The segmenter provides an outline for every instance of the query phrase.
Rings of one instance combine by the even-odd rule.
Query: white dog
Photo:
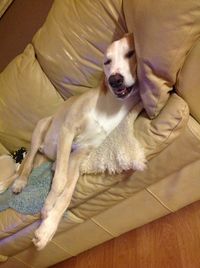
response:
[[[51,239],[56,231],[63,214],[69,205],[79,176],[81,163],[91,151],[94,148],[98,147],[107,136],[123,119],[131,109],[133,105],[133,93],[135,88],[136,78],[136,60],[133,37],[131,33],[121,39],[112,43],[108,48],[105,54],[104,62],[105,82],[105,87],[91,90],[79,96],[75,96],[70,98],[65,102],[54,116],[42,119],[38,123],[32,135],[31,147],[25,159],[18,177],[15,181],[12,188],[14,193],[18,193],[26,186],[28,177],[32,169],[35,156],[39,151],[55,162],[55,173],[53,178],[51,190],[45,202],[42,212],[42,220],[41,224],[35,233],[34,243],[38,249],[43,249]]]

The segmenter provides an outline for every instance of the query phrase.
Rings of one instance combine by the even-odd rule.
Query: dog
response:
[[[137,82],[136,69],[137,64],[134,43],[134,39],[132,34],[127,34],[122,38],[112,43],[107,49],[105,53],[103,67],[105,75],[105,86],[90,90],[79,96],[74,96],[65,101],[55,115],[40,120],[36,126],[33,132],[30,149],[25,158],[17,178],[13,183],[12,190],[15,193],[20,193],[27,184],[28,177],[33,167],[34,160],[36,155],[39,151],[54,162],[54,175],[51,188],[41,212],[42,218],[41,224],[35,232],[35,236],[33,242],[38,250],[42,250],[52,238],[56,231],[63,214],[69,205],[80,173],[80,164],[89,154],[94,148],[98,147],[114,128],[119,124],[132,108],[134,101],[134,94]]]

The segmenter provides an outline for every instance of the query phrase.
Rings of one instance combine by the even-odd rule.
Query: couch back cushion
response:
[[[177,83],[176,85],[176,89],[180,96],[181,96],[185,99],[189,106],[191,115],[200,123],[200,38],[194,45],[191,50],[188,54],[187,56],[184,64],[178,75]]]
[[[30,144],[31,134],[35,125],[40,118],[50,115],[56,110],[59,104],[63,102],[62,99],[48,79],[42,70],[35,57],[33,46],[29,44],[23,53],[16,57],[5,69],[0,75],[0,142],[9,150],[14,150],[22,146],[26,147]]]
[[[33,40],[38,60],[43,69],[57,89],[65,98],[73,94],[81,93],[89,88],[96,87],[102,74],[102,66],[103,54],[107,46],[114,40],[121,37],[126,31],[126,26],[123,18],[122,5],[122,0],[111,0],[107,1],[103,0],[94,1],[88,0],[81,1],[67,0],[55,0],[45,23],[42,28],[38,31]]]
[[[200,32],[200,0],[189,0],[185,1],[181,0],[154,1],[144,0],[140,1],[136,0],[124,0],[124,12],[128,29],[130,32],[134,32],[135,38],[135,43],[138,60],[138,72],[140,92],[146,111],[151,118],[155,117],[164,106],[169,96],[169,92],[172,88],[176,81],[178,71],[180,70],[184,63],[187,54],[199,36]]]

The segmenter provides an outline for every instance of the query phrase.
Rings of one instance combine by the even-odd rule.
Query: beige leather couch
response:
[[[103,53],[107,45],[127,32],[134,32],[138,64],[139,89],[145,109],[135,123],[135,133],[144,146],[149,160],[147,169],[143,172],[132,172],[115,176],[101,175],[85,175],[80,178],[70,206],[70,210],[66,213],[52,242],[41,252],[36,251],[31,242],[35,228],[39,225],[39,215],[30,216],[22,215],[10,209],[0,213],[0,267],[46,267],[75,255],[83,251],[121,234],[179,209],[199,199],[200,195],[200,69],[200,1],[194,0],[143,1],[129,0],[91,0],[56,0],[43,26],[34,37],[32,43],[28,44],[24,52],[12,61],[0,75],[0,153],[2,154],[22,146],[28,147],[34,126],[39,119],[54,112],[63,100],[74,94],[79,94],[98,85],[102,75],[102,61]]]

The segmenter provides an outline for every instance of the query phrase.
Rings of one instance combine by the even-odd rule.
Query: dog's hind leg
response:
[[[45,201],[44,208],[43,206],[42,213],[42,217],[45,218],[47,217],[48,213],[52,208],[54,205],[56,201],[58,196],[63,192],[67,180],[67,176],[69,161],[71,150],[72,144],[74,137],[74,130],[64,125],[60,130],[58,142],[57,147],[57,155],[56,160],[55,173],[52,182],[51,189]]]
[[[54,206],[51,209],[46,216],[47,217],[43,217],[43,221],[42,221],[40,226],[39,227],[35,232],[35,237],[33,240],[33,242],[37,248],[39,250],[43,249],[46,245],[52,238],[56,231],[59,223],[63,215],[63,214],[68,207],[72,198],[73,193],[79,177],[80,165],[83,159],[87,156],[89,152],[88,151],[83,149],[81,152],[76,152],[71,154],[69,162],[68,177],[66,185],[61,195],[56,198]]]
[[[21,192],[23,188],[27,185],[28,178],[32,169],[35,157],[44,139],[46,133],[49,127],[52,120],[52,116],[47,118],[41,119],[37,124],[33,132],[32,138],[31,141],[31,147],[24,160],[22,163],[22,167],[20,167],[20,171],[17,173],[19,174],[12,187],[12,192],[17,193]]]

